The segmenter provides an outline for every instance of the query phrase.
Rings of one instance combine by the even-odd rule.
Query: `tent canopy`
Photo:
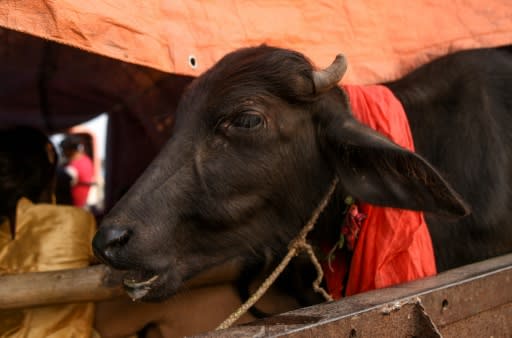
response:
[[[124,61],[147,66],[169,73],[196,76],[208,68],[226,53],[240,47],[264,43],[297,49],[310,57],[320,66],[328,64],[338,52],[346,53],[350,64],[347,81],[355,84],[372,83],[395,78],[412,67],[453,50],[510,43],[512,28],[512,7],[509,0],[488,0],[483,5],[481,0],[447,1],[416,0],[395,0],[392,5],[386,0],[337,1],[329,0],[312,1],[298,0],[264,1],[240,0],[211,1],[197,0],[137,0],[126,2],[114,0],[40,0],[32,1],[4,0],[0,5],[0,25],[12,29]]]
[[[3,124],[23,123],[35,125],[50,131],[62,130],[103,112],[109,112],[110,124],[107,171],[107,198],[111,204],[117,200],[144,168],[169,136],[176,104],[185,86],[224,55],[237,48],[264,43],[300,50],[320,68],[330,64],[335,54],[342,52],[348,57],[349,69],[344,79],[345,83],[364,84],[393,80],[415,67],[443,54],[462,49],[512,44],[512,7],[509,0],[466,0],[462,1],[398,0],[391,3],[385,0],[329,1],[282,0],[278,1],[227,0],[223,1],[179,0],[138,0],[128,1],[106,0],[37,0],[31,1],[5,0],[0,3],[0,115]]]

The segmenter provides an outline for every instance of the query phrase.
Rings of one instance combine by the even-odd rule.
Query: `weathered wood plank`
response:
[[[124,272],[112,269],[102,264],[85,268],[43,272],[34,272],[11,275],[0,275],[0,309],[9,309],[74,302],[107,300],[123,294],[122,277]],[[185,283],[184,289],[214,285],[225,280],[225,276],[232,274],[238,264],[237,260],[233,260],[219,268],[208,270],[202,273]]]
[[[80,269],[75,269],[58,271],[25,273],[21,274],[0,276],[0,309],[8,309],[44,305],[74,302],[91,301],[97,301],[111,298],[123,292],[120,280],[117,280],[114,272],[104,265],[99,265]]]
[[[445,338],[476,337],[512,337],[512,302],[477,314],[473,316],[465,318],[459,321],[451,323],[441,328],[441,332]]]
[[[512,331],[512,322],[510,315],[512,303],[512,254],[510,254],[441,273],[437,276],[353,296],[337,302],[331,302],[297,310],[234,328],[206,333],[200,337],[270,337],[344,337],[409,336],[434,337],[438,334],[429,325],[434,325],[445,337],[476,336],[509,336]]]
[[[437,276],[380,290],[376,290],[341,300],[301,309],[230,329],[207,333],[202,336],[215,337],[281,336],[300,337],[337,337],[409,336],[436,337],[436,332],[430,327],[433,322],[445,337],[472,336],[511,336],[512,326],[512,254],[441,273]],[[29,273],[0,277],[0,309],[14,308],[71,302],[104,300],[123,293],[118,275],[103,265],[93,267],[62,271]]]

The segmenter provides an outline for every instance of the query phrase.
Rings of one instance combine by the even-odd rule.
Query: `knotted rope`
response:
[[[323,278],[323,271],[311,245],[307,243],[306,238],[308,234],[314,227],[320,215],[327,205],[334,191],[339,180],[336,176],[333,180],[327,192],[311,216],[309,221],[302,229],[298,236],[290,242],[289,249],[287,254],[275,269],[266,279],[253,295],[243,304],[216,328],[216,330],[225,329],[230,327],[235,322],[255,304],[270,287],[286,267],[294,256],[298,255],[302,251],[306,251],[315,267],[317,273],[317,277],[313,283],[313,287],[314,291],[320,293],[328,301],[334,300],[320,285]]]

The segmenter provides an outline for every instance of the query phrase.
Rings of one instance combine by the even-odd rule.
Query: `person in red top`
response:
[[[89,156],[85,153],[82,139],[77,135],[68,135],[60,144],[61,149],[64,156],[67,160],[67,164],[65,166],[65,172],[70,176],[71,194],[73,205],[82,208],[86,207],[88,195],[90,188],[93,183],[94,170],[93,163]]]

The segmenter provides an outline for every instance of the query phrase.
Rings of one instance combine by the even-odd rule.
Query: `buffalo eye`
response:
[[[247,112],[236,115],[230,122],[230,126],[237,128],[244,129],[252,129],[258,127],[263,124],[263,120],[262,116],[256,113],[252,112]]]

